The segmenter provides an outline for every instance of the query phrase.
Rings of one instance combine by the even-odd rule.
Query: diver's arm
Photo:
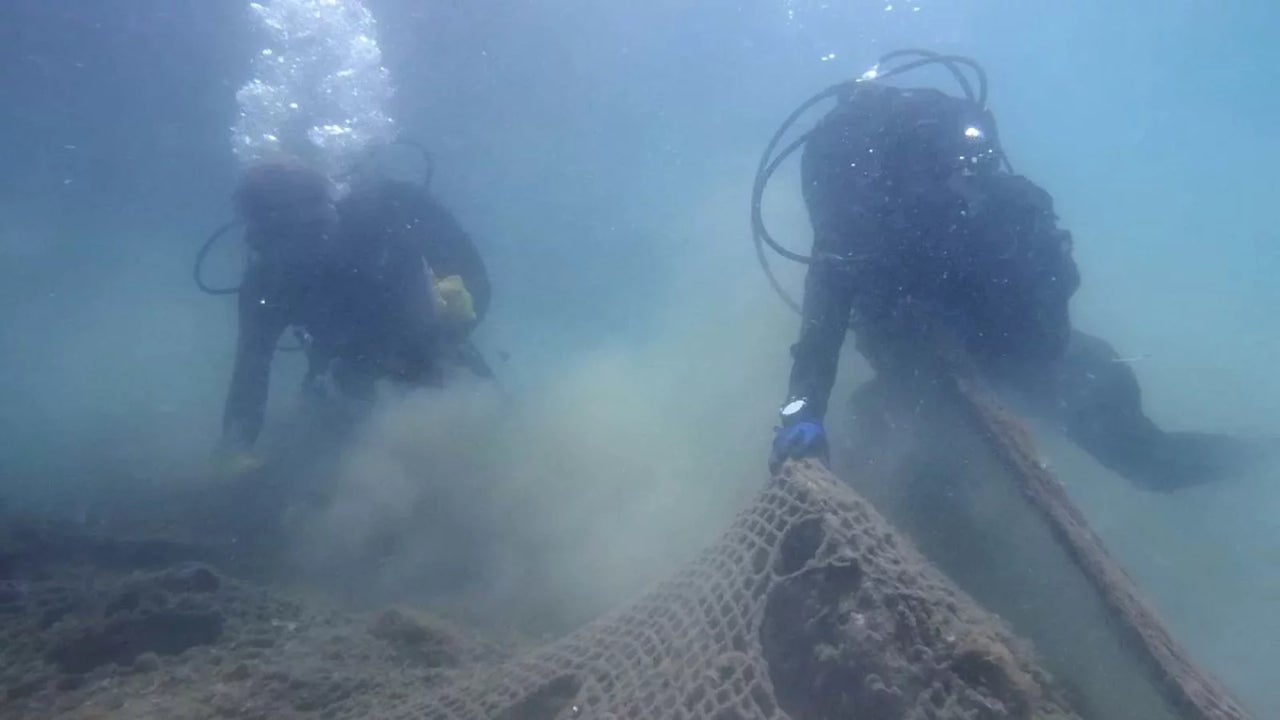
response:
[[[262,427],[267,399],[271,363],[277,343],[287,324],[284,309],[266,300],[261,273],[251,268],[247,273],[239,295],[238,336],[234,369],[224,411],[221,449],[233,451],[246,450],[255,443]]]
[[[477,322],[484,319],[490,304],[492,290],[484,261],[473,239],[453,214],[435,199],[431,197],[428,215],[425,219],[430,230],[424,237],[422,251],[430,267],[442,278],[448,275],[459,275],[463,280],[472,299]]]
[[[792,348],[793,363],[789,386],[789,400],[804,400],[804,415],[819,422],[824,417],[837,371],[840,350],[849,327],[850,312],[858,290],[851,268],[857,246],[871,241],[877,236],[874,207],[885,194],[872,186],[880,157],[868,151],[875,143],[860,126],[859,109],[850,103],[842,103],[817,125],[806,144],[801,161],[802,190],[814,234],[812,261],[806,275],[799,340]]]
[[[806,404],[806,415],[817,421],[824,417],[837,372],[840,351],[847,331],[855,290],[850,275],[833,262],[816,260],[806,275],[799,341],[791,347],[793,362],[789,385],[789,399],[804,399]],[[823,244],[816,243],[815,249]]]

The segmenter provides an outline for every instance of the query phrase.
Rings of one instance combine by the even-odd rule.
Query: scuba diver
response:
[[[486,378],[492,374],[467,337],[488,311],[491,290],[485,266],[473,242],[452,215],[419,184],[365,174],[352,177],[349,192],[339,200],[335,187],[325,175],[295,160],[261,162],[246,171],[234,194],[239,223],[244,224],[249,257],[240,288],[211,289],[200,278],[200,264],[213,241],[236,223],[227,224],[209,239],[196,261],[195,279],[206,292],[238,295],[238,340],[217,455],[253,464],[249,453],[263,426],[271,363],[286,328],[294,327],[307,353],[308,369],[303,388],[320,393],[329,378],[344,396],[359,400],[372,400],[375,382],[382,379],[413,386],[441,385],[446,367],[461,365]]]
[[[1081,280],[1072,256],[1072,234],[1058,226],[1051,195],[1030,180],[1013,172],[1001,147],[994,118],[986,107],[986,76],[973,60],[908,49],[885,56],[872,72],[819,94],[799,108],[778,131],[762,159],[753,198],[753,222],[758,253],[767,273],[763,242],[789,258],[807,263],[799,337],[793,346],[789,390],[769,462],[774,473],[787,458],[826,457],[829,449],[823,423],[845,333],[852,329],[860,353],[869,361],[876,377],[855,394],[861,420],[877,412],[871,404],[891,398],[920,398],[937,374],[941,339],[989,382],[1013,396],[1030,412],[1051,421],[1098,461],[1144,489],[1168,491],[1240,473],[1275,455],[1276,443],[1194,432],[1166,432],[1144,414],[1136,375],[1108,343],[1072,328],[1068,305]],[[814,236],[811,258],[784,249],[769,236],[761,221],[760,202],[768,178],[786,156],[802,146],[801,185]],[[941,66],[955,77],[966,95],[961,99],[933,89],[892,87],[878,81],[924,65]],[[772,154],[789,126],[818,101],[834,97],[838,103],[811,130],[776,157]],[[975,71],[981,89],[976,95],[962,67]],[[906,56],[907,62],[882,73],[880,65]]]

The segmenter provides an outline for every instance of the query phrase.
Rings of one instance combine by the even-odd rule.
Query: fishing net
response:
[[[1034,524],[1056,551],[1039,550],[1046,564],[1036,572],[1074,578],[1049,590],[1075,585],[1075,607],[1029,625],[1033,642],[1050,636],[1043,628],[1087,639],[1082,663],[1052,663],[1079,678],[1054,677],[1043,659],[1060,648],[1030,645],[1000,618],[983,609],[896,532],[869,503],[815,462],[790,463],[700,559],[632,604],[548,646],[494,668],[473,671],[391,711],[391,718],[562,720],[566,718],[708,720],[835,718],[901,719],[988,718],[1132,718],[1184,720],[1243,720],[1249,716],[1174,640],[1043,464],[1021,424],[980,384],[953,375],[948,395],[954,412],[980,440],[988,459],[1007,476],[993,481],[1018,498],[1009,523]]]
[[[477,671],[399,708],[391,717],[547,720],[569,718],[766,719],[840,717],[871,718],[1075,718],[1028,650],[997,618],[983,611],[935,570],[863,500],[815,463],[793,463],[783,471],[700,559],[629,607],[599,620],[549,646],[495,668]]]

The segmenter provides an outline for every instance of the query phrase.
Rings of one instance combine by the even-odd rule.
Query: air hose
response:
[[[193,267],[193,277],[197,286],[201,291],[211,295],[229,295],[238,293],[240,288],[238,285],[233,287],[219,288],[210,287],[203,281],[202,274],[203,264],[208,254],[214,245],[220,238],[239,224],[240,220],[231,220],[218,227],[204,242],[198,252]]]
[[[775,155],[775,151],[793,125],[814,106],[826,100],[848,92],[865,80],[883,80],[932,64],[941,65],[948,70],[962,90],[966,99],[985,111],[988,97],[988,83],[986,73],[976,61],[966,57],[955,55],[944,55],[922,49],[903,49],[886,54],[877,61],[874,69],[862,78],[838,83],[825,89],[806,100],[787,117],[767,144],[757,168],[751,199],[751,221],[753,240],[758,261],[773,289],[789,307],[799,313],[801,307],[782,287],[773,272],[764,249],[766,245],[780,256],[801,264],[814,264],[814,258],[790,250],[778,243],[768,231],[763,221],[762,208],[763,196],[769,182],[780,165],[791,155],[805,144],[814,131],[810,130],[788,144]],[[882,72],[876,71],[881,65],[902,58],[915,58]],[[961,70],[961,66],[970,69],[976,77],[978,86],[976,94],[969,79]]]

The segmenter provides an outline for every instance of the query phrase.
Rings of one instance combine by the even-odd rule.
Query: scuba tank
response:
[[[781,164],[805,145],[813,133],[812,128],[778,150],[787,133],[811,108],[828,99],[840,99],[852,93],[863,83],[888,79],[929,65],[940,65],[950,73],[968,101],[987,116],[988,83],[985,72],[975,60],[956,55],[945,55],[922,49],[905,49],[882,55],[871,69],[858,78],[838,83],[823,90],[802,103],[786,118],[767,144],[757,167],[751,198],[751,216],[752,238],[758,262],[776,294],[796,312],[800,312],[800,306],[781,285],[772,271],[765,250],[766,246],[782,257],[795,262],[808,265],[821,260],[788,249],[774,239],[765,225],[762,214],[762,201],[769,182]],[[993,150],[1008,171],[1012,169],[1002,149],[996,144]],[[968,68],[977,80],[976,92],[973,84],[960,68]],[[901,63],[882,70],[882,66],[904,59]]]

